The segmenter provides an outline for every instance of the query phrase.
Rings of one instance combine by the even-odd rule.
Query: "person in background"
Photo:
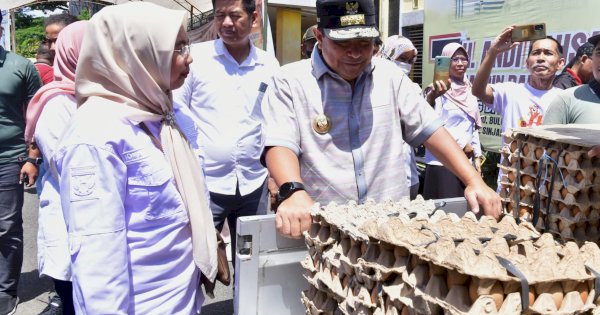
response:
[[[414,87],[414,83],[390,61],[372,57],[375,38],[379,36],[373,0],[357,0],[350,7],[346,0],[316,0],[316,9],[319,23],[315,33],[317,45],[311,60],[303,60],[285,65],[275,77],[274,84],[264,111],[266,136],[264,159],[271,175],[280,188],[278,194],[279,206],[276,216],[276,226],[281,235],[299,238],[312,224],[310,209],[316,201],[324,205],[330,202],[345,203],[351,200],[363,203],[369,198],[379,203],[387,199],[397,200],[410,195],[407,179],[405,141],[414,146],[423,144],[466,183],[465,196],[471,209],[498,218],[501,213],[500,197],[486,185],[443,126],[442,122]],[[341,20],[350,21],[350,25],[342,25]]]
[[[389,60],[395,63],[402,72],[407,76],[409,76],[413,66],[417,58],[417,50],[409,39],[398,35],[392,35],[385,40],[375,56]],[[416,198],[418,193],[420,184],[419,179],[419,175],[416,163],[415,152],[412,146],[405,142],[404,150],[410,154],[409,158],[405,160],[406,164],[405,166],[407,170],[410,170],[407,175],[407,181],[409,185],[410,196],[411,200]],[[413,87],[418,94],[422,93],[419,85],[414,82]]]
[[[215,0],[213,4],[215,15],[215,25],[219,38],[213,41],[199,43],[191,45],[191,55],[202,62],[191,66],[189,75],[182,87],[174,92],[173,99],[177,106],[189,108],[200,130],[202,143],[199,150],[204,160],[214,225],[220,232],[227,220],[231,236],[236,236],[236,222],[238,217],[268,213],[268,172],[259,159],[264,145],[262,105],[264,96],[272,86],[272,76],[279,67],[277,59],[266,52],[255,47],[250,40],[251,29],[258,17],[254,0]],[[231,242],[231,257],[235,257],[236,242]]]
[[[51,15],[45,19],[44,24],[45,37],[43,42],[49,49],[54,50],[55,45],[58,35],[63,28],[68,25],[79,20],[76,16],[71,15],[67,13],[63,13],[59,14]]]
[[[524,83],[508,82],[489,84],[488,81],[497,56],[516,47],[519,43],[512,43],[511,34],[515,24],[504,29],[494,40],[488,50],[476,74],[472,87],[472,93],[483,102],[485,106],[501,116],[501,132],[503,133],[510,128],[538,126],[542,124],[543,117],[550,103],[562,90],[552,86],[556,73],[563,68],[565,62],[562,56],[562,48],[559,42],[551,37],[536,40],[531,43],[527,56],[526,65],[529,72],[528,80]],[[498,176],[498,182],[502,181],[502,170]],[[499,193],[502,185],[498,185]],[[504,144],[504,137],[501,142]]]
[[[77,104],[75,96],[75,73],[81,45],[88,21],[79,21],[69,25],[63,29],[59,35],[56,43],[55,76],[54,80],[40,89],[30,101],[27,111],[27,123],[25,131],[25,139],[28,143],[34,141],[39,147],[43,156],[43,166],[44,170],[49,170],[49,162],[53,156],[59,139],[77,108]],[[40,315],[48,315],[61,313],[65,315],[75,315],[72,298],[73,294],[71,280],[70,256],[68,246],[67,231],[61,206],[60,194],[58,182],[51,172],[46,172],[41,176],[39,188],[40,198],[38,220],[38,269],[40,276],[44,275],[49,277],[53,280],[57,296],[51,298],[49,305]]]
[[[466,50],[459,43],[450,43],[443,48],[441,56],[451,57],[449,72],[450,78],[450,87],[447,86],[448,82],[437,81],[432,83],[425,91],[426,98],[429,104],[435,107],[435,110],[444,122],[444,125],[466,156],[474,165],[476,170],[481,174],[481,160],[482,152],[479,140],[479,130],[482,126],[477,98],[471,94],[471,83],[465,76],[470,60]],[[427,149],[425,157],[426,169],[423,195],[425,199],[438,199],[459,197],[463,196],[465,187],[461,180],[448,169]]]
[[[39,47],[36,54],[36,62],[34,62],[34,65],[38,71],[39,74],[44,85],[50,83],[54,79],[53,66],[54,59],[55,55],[54,51],[49,49],[46,45],[42,43]]]
[[[106,7],[91,18],[81,47],[75,81],[78,107],[54,151],[51,168],[57,177],[61,194],[61,204],[68,233],[75,313],[80,314],[198,314],[204,298],[199,287],[200,271],[212,282],[217,274],[217,244],[199,159],[179,127],[174,114],[171,91],[181,86],[189,72],[189,66],[193,59],[189,53],[189,42],[185,28],[185,12],[169,9],[145,2],[128,2],[124,4]]]
[[[23,258],[23,226],[22,211],[24,199],[24,181],[29,188],[35,184],[38,173],[38,166],[41,162],[39,149],[34,145],[27,146],[24,140],[25,118],[24,112],[29,101],[41,86],[41,80],[35,67],[30,61],[23,57],[6,50],[0,45],[0,254],[0,315],[15,314],[18,303],[17,293]],[[4,30],[0,26],[0,38]],[[0,24],[3,16],[0,15]]]
[[[310,59],[312,53],[315,45],[316,41],[314,34],[314,29],[318,25],[313,25],[309,27],[308,27],[305,32],[302,38],[301,51],[302,60],[303,59]]]
[[[373,56],[374,56],[380,51],[381,47],[383,44],[383,42],[380,37],[376,37],[374,40],[373,51]]]
[[[392,35],[386,39],[379,51],[375,56],[381,57],[389,60],[395,63],[402,71],[405,75],[409,76],[416,61],[418,52],[416,48],[410,40],[410,39],[400,35]]]
[[[575,57],[565,66],[565,68],[562,73],[555,77],[553,82],[553,86],[562,89],[566,89],[584,84],[585,83],[589,82],[592,77],[593,66],[592,65],[592,55],[594,47],[591,43],[587,42],[578,47]]]
[[[600,35],[596,35],[589,38],[588,42],[592,47],[591,59],[592,67],[592,79],[588,81],[590,83],[566,90],[555,98],[550,104],[543,121],[543,125],[556,124],[597,124],[600,120]]]

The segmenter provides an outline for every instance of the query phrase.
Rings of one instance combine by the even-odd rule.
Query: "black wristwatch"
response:
[[[293,193],[300,190],[305,190],[305,186],[301,183],[297,182],[286,182],[279,187],[279,192],[278,190],[276,201],[277,199],[277,203],[280,203],[285,200],[292,196]]]
[[[44,160],[40,157],[37,158],[27,157],[25,161],[33,164],[37,166],[37,165],[41,165],[43,161]]]

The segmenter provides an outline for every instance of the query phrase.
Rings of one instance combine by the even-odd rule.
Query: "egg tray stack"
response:
[[[313,208],[312,213],[314,222],[308,232],[304,232],[309,254],[302,263],[305,270],[305,276],[309,284],[309,289],[302,293],[302,300],[309,314],[390,314],[383,311],[382,307],[386,301],[382,300],[381,287],[377,285],[384,280],[376,275],[365,276],[362,272],[363,268],[371,263],[363,259],[367,251],[368,244],[372,243],[367,235],[360,231],[360,227],[366,222],[375,218],[386,218],[417,211],[427,216],[432,214],[435,207],[433,201],[424,201],[420,195],[412,203],[406,199],[397,202],[387,201],[378,204],[369,199],[361,206],[352,201],[344,205],[339,205],[332,203],[322,209],[317,203]],[[387,307],[399,314],[407,314],[408,308],[403,311],[403,305],[399,303],[392,304],[387,301]],[[396,256],[388,256],[381,259],[402,261],[399,248]],[[403,265],[395,269],[392,264],[389,271],[399,275],[404,269]],[[407,296],[404,300],[408,302],[411,299]]]
[[[594,270],[600,270],[600,250],[595,243],[587,242],[581,247],[572,241],[561,246],[549,233],[541,235],[527,221],[517,225],[513,217],[507,215],[499,222],[485,216],[479,220],[470,212],[462,218],[439,211],[432,214],[432,209],[420,209],[411,215],[406,214],[412,212],[375,211],[369,219],[369,205],[363,207],[350,204],[344,206],[330,205],[322,209],[313,209],[314,225],[304,234],[310,253],[302,263],[310,288],[301,295],[308,314],[516,314],[577,314],[596,310],[596,288]],[[362,219],[352,224],[356,211]],[[501,263],[509,261],[507,268]]]
[[[552,233],[565,240],[588,241],[598,241],[600,237],[598,227],[600,220],[600,158],[589,158],[587,153],[600,136],[600,126],[582,128],[550,126],[546,128],[518,128],[505,133],[505,145],[501,152],[504,158],[500,167],[504,173],[500,180],[501,189],[500,194],[508,212],[515,214],[517,210],[519,218],[533,223],[538,230]],[[588,138],[597,138],[591,142]]]

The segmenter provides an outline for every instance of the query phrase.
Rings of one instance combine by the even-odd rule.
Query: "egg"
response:
[[[529,153],[529,147],[530,146],[526,145],[524,147],[523,145],[523,150],[522,152],[524,156],[527,156]]]
[[[551,294],[557,309],[560,309],[564,296],[560,283],[556,282],[551,285],[547,293]]]
[[[541,159],[542,156],[544,152],[544,149],[542,148],[536,148],[535,152],[535,156],[537,160]]]
[[[342,288],[345,289],[347,288],[351,277],[349,276],[344,276],[342,279]]]
[[[401,315],[411,315],[410,309],[406,306],[405,305],[402,309],[402,310],[400,314]]]
[[[510,182],[514,182],[515,178],[515,176],[514,172],[510,171],[507,175]]]
[[[496,307],[498,311],[501,307],[504,301],[504,291],[502,285],[500,281],[497,281],[491,289],[491,290],[489,295],[494,299],[496,306]]]
[[[575,181],[579,183],[581,183],[581,182],[585,177],[581,171],[577,171],[577,173],[575,175]]]
[[[566,187],[563,187],[560,191],[560,193],[563,199],[565,199],[569,192],[568,191]]]
[[[521,178],[521,185],[525,185],[530,182],[532,182],[533,184],[534,178],[532,176],[526,175],[522,175]]]
[[[376,285],[372,290],[370,295],[371,301],[372,304],[376,304],[378,295],[378,289]]]
[[[529,208],[525,207],[521,207],[520,210],[519,216],[522,218],[527,215],[529,214]]]
[[[568,229],[572,231],[575,227],[575,224],[573,224],[569,225],[566,221],[560,220],[558,224],[559,231],[562,233],[564,230]]]
[[[468,275],[462,274],[458,272],[455,270],[450,269],[448,270],[447,279],[447,285],[448,289],[450,289],[455,286],[458,285],[462,285],[466,283],[469,277]]]
[[[576,291],[578,291],[579,292],[583,303],[585,304],[588,298],[589,291],[587,283],[583,282],[578,285],[577,284]]]
[[[572,160],[573,159],[571,155],[567,152],[566,154],[565,152],[564,159],[565,165],[567,165],[568,166]]]
[[[517,150],[518,146],[517,141],[512,141],[514,142],[511,142],[510,146],[510,150],[511,152],[515,152]]]
[[[574,217],[575,216],[580,212],[580,208],[577,206],[573,206],[570,211],[571,215],[572,216]]]
[[[530,306],[534,304],[535,300],[535,290],[533,286],[530,286],[529,289],[529,304]]]
[[[567,178],[569,175],[569,170],[565,168],[566,169],[562,169],[562,176],[563,178]]]
[[[479,298],[479,293],[478,295],[477,291],[479,284],[479,279],[474,277],[472,277],[470,282],[469,285],[469,297],[472,304]]]
[[[554,150],[550,153],[550,157],[555,161],[556,161],[558,156],[558,152],[555,150]]]
[[[589,217],[589,216],[591,212],[592,207],[590,206],[589,206],[583,210],[583,213],[586,218]]]

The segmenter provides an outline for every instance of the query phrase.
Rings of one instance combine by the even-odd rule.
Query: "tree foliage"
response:
[[[38,48],[45,35],[43,24],[44,19],[40,17],[41,18],[32,18],[32,20],[28,27],[18,28],[15,33],[15,37],[17,46],[16,49],[16,53],[28,58],[34,58],[36,54]]]
[[[21,55],[30,58],[35,58],[36,53],[39,46],[44,38],[45,34],[43,25],[44,21],[44,17],[34,18],[28,14],[29,11],[34,10],[40,10],[45,13],[49,13],[59,9],[66,11],[68,10],[67,3],[66,1],[58,2],[42,2],[29,5],[15,10],[15,37],[17,46],[16,48],[16,52]],[[85,8],[81,10],[79,17],[80,20],[89,20],[91,17],[90,9]]]

